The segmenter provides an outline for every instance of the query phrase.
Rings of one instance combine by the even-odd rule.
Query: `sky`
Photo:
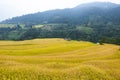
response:
[[[14,17],[23,15],[31,13],[42,12],[47,10],[58,9],[71,8],[76,6],[80,4],[92,2],[97,2],[95,1],[102,2],[111,2],[120,4],[120,0],[0,0],[0,21]]]

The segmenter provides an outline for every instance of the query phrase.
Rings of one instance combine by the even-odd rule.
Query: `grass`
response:
[[[120,80],[120,53],[119,46],[110,44],[98,45],[90,42],[78,41],[66,41],[62,39],[33,39],[35,40],[17,41],[0,41],[0,80]]]
[[[37,25],[33,26],[33,28],[40,28],[44,26],[45,25]]]
[[[0,24],[0,28],[15,28],[17,24]],[[25,25],[24,24],[20,24],[21,28],[24,28]]]
[[[7,27],[12,28],[16,26],[17,25],[13,24],[0,24],[0,28],[9,28]]]

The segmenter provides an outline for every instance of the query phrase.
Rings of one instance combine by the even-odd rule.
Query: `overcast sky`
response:
[[[83,3],[94,2],[98,1],[107,2],[111,2],[120,4],[120,0],[0,0],[0,21],[6,19],[13,17],[22,15],[31,13],[40,12],[53,9],[60,9],[67,8],[71,8]]]

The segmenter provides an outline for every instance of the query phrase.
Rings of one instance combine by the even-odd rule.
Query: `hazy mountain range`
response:
[[[33,14],[29,14],[17,17],[14,17],[14,18],[3,21],[1,22],[4,23],[23,23],[28,24],[26,23],[36,24],[51,23],[75,23],[80,24],[84,22],[87,23],[85,22],[90,22],[88,21],[92,18],[90,17],[100,20],[104,19],[106,21],[110,20],[107,18],[110,17],[111,17],[112,21],[114,19],[116,19],[116,15],[119,20],[120,18],[117,16],[119,16],[120,10],[120,5],[118,4],[106,2],[95,2],[93,3],[83,4],[79,5],[74,8],[64,9],[53,10],[42,12],[35,13]],[[83,20],[88,20],[86,21]]]
[[[93,2],[95,3],[91,3],[83,4],[79,5],[73,8],[59,9],[46,11],[44,12],[40,12],[32,14],[22,15],[24,16],[15,17],[11,19],[5,20],[0,23],[4,24],[17,24],[15,28],[0,29],[0,39],[20,40],[38,38],[63,38],[79,40],[85,40],[95,42],[104,42],[111,43],[120,44],[120,5],[118,4],[106,2]],[[40,25],[40,27],[38,28],[33,27],[36,25]],[[26,26],[21,26],[21,24],[23,24]]]

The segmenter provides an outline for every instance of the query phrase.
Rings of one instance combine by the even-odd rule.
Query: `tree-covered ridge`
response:
[[[9,25],[13,24],[12,27],[0,27],[0,39],[11,40],[21,40],[37,38],[63,38],[68,39],[83,40],[95,42],[104,42],[111,43],[120,44],[120,14],[120,5],[118,4],[108,3],[104,3],[94,2],[96,3],[83,4],[78,6],[74,8],[66,9],[51,10],[49,11],[41,12],[33,14],[24,15],[19,17],[15,17],[11,19],[0,22],[3,23],[0,25]],[[13,26],[14,24],[14,28]]]
[[[83,4],[78,6],[74,8],[64,9],[51,10],[43,12],[40,12],[32,14],[25,15],[17,17],[14,17],[14,18],[3,21],[0,23],[11,23],[18,24],[16,23],[29,24],[41,24],[50,23],[48,24],[53,23],[63,23],[80,24],[84,24],[92,22],[96,23],[93,21],[102,22],[100,23],[105,22],[103,23],[111,21],[111,19],[115,18],[115,23],[117,19],[119,19],[119,17],[118,17],[120,12],[120,5],[112,3],[103,3],[97,2],[95,3]]]

